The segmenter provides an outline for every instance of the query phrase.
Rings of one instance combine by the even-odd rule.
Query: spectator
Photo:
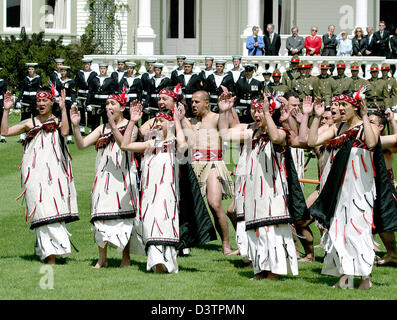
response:
[[[390,58],[390,47],[389,45],[390,31],[386,30],[386,26],[384,21],[380,21],[379,26],[379,30],[375,32],[373,37],[374,39],[374,55],[376,56],[380,56],[388,58]]]
[[[291,30],[292,36],[288,37],[286,43],[286,47],[288,51],[288,55],[292,56],[295,55],[302,55],[302,51],[304,47],[304,38],[298,35],[298,31],[299,31],[297,27],[292,27]]]
[[[394,35],[390,37],[391,54],[391,58],[393,59],[397,59],[397,29],[396,27]],[[391,71],[393,77],[396,69],[396,65],[392,64],[391,67]]]
[[[267,34],[264,38],[265,42],[265,52],[267,56],[278,56],[281,45],[281,39],[279,35],[280,34],[275,33],[274,30],[274,25],[272,24],[268,24],[267,27]]]
[[[252,30],[253,34],[252,36],[248,36],[247,38],[247,42],[246,47],[248,50],[248,55],[251,56],[262,56],[265,48],[263,37],[258,35],[259,31],[259,27],[257,26],[253,26]]]
[[[355,56],[364,56],[365,54],[366,46],[366,42],[364,37],[362,28],[361,27],[357,27],[354,32],[354,37],[352,40],[352,55]]]
[[[337,56],[350,56],[352,52],[352,40],[348,39],[346,30],[342,30],[340,34],[340,35],[337,36],[338,47],[337,50]]]
[[[305,39],[304,46],[306,50],[306,55],[309,56],[319,56],[322,45],[321,37],[317,36],[318,28],[314,26],[311,29],[311,35],[306,37]]]
[[[366,56],[370,56],[374,55],[373,52],[373,46],[374,42],[373,35],[373,28],[371,27],[367,27],[366,29],[367,35],[365,36],[366,44],[366,49],[365,54]]]
[[[336,56],[337,52],[336,50],[337,44],[336,35],[334,34],[335,26],[333,25],[329,25],[328,27],[328,31],[327,33],[323,35],[322,40],[323,45],[322,56]],[[330,64],[330,70],[329,70],[331,74],[332,75],[335,68],[335,64]]]

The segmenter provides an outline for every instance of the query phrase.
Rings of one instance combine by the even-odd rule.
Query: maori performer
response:
[[[291,225],[296,220],[307,219],[307,210],[303,194],[299,184],[294,163],[286,140],[287,136],[285,131],[277,127],[272,117],[275,111],[269,102],[266,96],[264,101],[257,99],[251,103],[251,109],[257,129],[244,129],[238,128],[230,133],[231,140],[244,141],[248,149],[246,155],[245,165],[246,174],[241,186],[244,199],[244,209],[246,228],[248,236],[249,258],[253,264],[255,279],[278,279],[280,274],[298,274],[298,266]],[[226,127],[225,112],[233,102],[219,103],[222,129]]]
[[[338,101],[340,114],[343,124],[338,133],[335,127],[331,127],[326,131],[319,135],[318,130],[320,119],[324,111],[324,105],[314,105],[315,117],[309,132],[308,145],[314,147],[324,144],[330,154],[326,167],[330,166],[328,176],[333,178],[326,180],[319,196],[310,209],[311,215],[321,223],[328,231],[327,239],[324,246],[325,256],[321,273],[339,277],[339,281],[333,286],[341,288],[354,288],[353,280],[356,275],[361,277],[359,289],[368,289],[372,287],[370,279],[375,256],[372,238],[372,233],[397,230],[397,222],[395,218],[396,201],[393,197],[393,187],[388,181],[385,163],[379,140],[379,132],[368,118],[366,102],[362,96],[355,94],[351,96],[343,94],[335,97],[333,101]]]
[[[228,223],[227,217],[222,206],[222,200],[229,199],[234,196],[234,184],[223,159],[222,140],[219,130],[219,114],[210,111],[210,97],[208,92],[200,90],[195,92],[192,97],[192,112],[194,116],[186,122],[182,122],[184,128],[189,134],[189,147],[191,148],[192,166],[199,182],[202,196],[207,198],[210,209],[214,217],[216,228],[221,238],[223,254],[238,254],[238,251],[232,252],[230,245]],[[232,113],[233,117],[230,123],[238,122],[238,116],[233,108]],[[236,219],[235,214],[229,217],[234,227],[236,227]],[[228,90],[222,86],[223,91]]]
[[[79,124],[81,119],[80,112],[74,107],[71,112],[71,117],[74,129],[75,138],[78,149],[84,149],[94,144],[97,152],[94,183],[91,191],[92,195],[91,202],[91,222],[95,233],[94,237],[99,249],[99,260],[93,268],[97,269],[108,265],[107,258],[107,249],[109,245],[115,248],[122,253],[121,267],[130,266],[130,241],[132,233],[137,234],[137,240],[141,239],[138,222],[135,218],[138,208],[139,198],[137,169],[133,153],[121,150],[120,147],[128,122],[123,116],[127,100],[125,93],[120,95],[109,95],[106,101],[106,110],[109,122],[99,126],[87,136],[83,138],[79,129]],[[136,139],[139,131],[135,126],[132,135],[132,140]],[[136,246],[140,247],[138,242]]]
[[[51,111],[54,104],[54,93],[48,88],[42,88],[37,92],[36,99],[38,112],[37,116],[27,119],[12,127],[8,126],[9,112],[13,105],[11,93],[7,92],[4,101],[4,113],[1,128],[2,136],[14,136],[27,132],[23,158],[20,166],[23,192],[17,199],[25,197],[26,207],[25,220],[30,219],[31,229],[34,230],[36,239],[35,254],[39,256],[41,260],[49,264],[55,264],[55,257],[61,256],[65,257],[71,253],[71,244],[69,238],[70,234],[67,230],[65,224],[79,219],[78,214],[77,199],[71,163],[71,157],[63,138],[69,134],[69,126],[66,113],[65,100],[66,95],[64,89],[61,93],[59,104],[61,111],[61,119],[56,118]]]
[[[142,116],[142,105],[135,100],[130,108],[131,115],[122,144],[122,149],[137,152],[144,152],[142,163],[140,212],[139,216],[143,230],[143,238],[147,255],[147,270],[159,272],[178,273],[177,252],[185,248],[189,248],[216,239],[216,235],[199,188],[198,183],[190,164],[183,164],[182,158],[188,147],[181,123],[185,116],[183,104],[175,104],[181,99],[178,91],[163,89],[158,96],[168,96],[173,103],[173,110],[163,109],[157,113],[152,127],[145,142],[132,142],[130,137],[133,126]]]

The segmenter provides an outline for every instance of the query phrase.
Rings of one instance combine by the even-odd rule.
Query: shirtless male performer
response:
[[[194,117],[190,118],[189,124],[183,122],[184,131],[188,139],[188,143],[192,152],[192,166],[198,179],[201,190],[203,196],[206,196],[211,211],[214,216],[215,225],[222,241],[223,254],[238,254],[238,251],[232,252],[230,245],[229,237],[228,220],[222,205],[222,200],[234,197],[234,184],[230,176],[223,158],[222,146],[223,144],[219,131],[219,114],[210,111],[210,98],[208,92],[201,90],[195,92],[192,97],[192,112]],[[238,121],[237,115],[234,111],[231,122]],[[236,224],[236,217],[229,217],[235,227]],[[191,134],[187,131],[191,130]]]

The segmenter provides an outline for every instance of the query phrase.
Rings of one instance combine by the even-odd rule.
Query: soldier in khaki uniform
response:
[[[359,90],[361,88],[367,85],[368,85],[368,80],[361,78],[358,76],[360,68],[360,66],[358,62],[353,62],[351,65],[351,71],[352,75],[351,78],[353,81],[353,89],[355,92]]]
[[[289,91],[289,87],[286,85],[281,83],[281,72],[277,67],[273,72],[272,76],[273,80],[273,82],[270,86],[272,87],[273,91],[278,93],[280,95],[284,95]]]
[[[389,95],[389,100],[385,104],[389,107],[397,105],[397,83],[396,78],[392,77],[388,75],[390,71],[390,64],[384,62],[381,66],[382,79],[387,82],[387,87]]]
[[[331,106],[331,104],[333,93],[332,89],[335,87],[335,81],[329,72],[330,68],[328,61],[323,61],[319,66],[320,71],[320,75],[317,76],[318,80],[318,85],[319,95],[325,103],[326,106]]]
[[[369,79],[368,90],[366,93],[366,99],[369,105],[377,105],[383,110],[389,106],[389,94],[387,84],[385,80],[378,78],[379,72],[379,66],[375,63],[370,66],[371,79]]]
[[[298,78],[293,80],[291,86],[293,91],[297,92],[299,96],[301,102],[306,96],[310,96],[314,99],[315,97],[319,96],[319,79],[316,77],[310,75],[310,71],[312,67],[312,64],[310,64],[306,61],[301,61],[298,67],[300,74]]]
[[[351,90],[353,90],[353,80],[345,75],[345,73],[346,65],[344,61],[340,60],[341,61],[338,61],[336,65],[337,71],[337,75],[333,77],[335,81],[335,86],[333,89],[333,95],[339,95],[346,91]]]
[[[291,88],[292,80],[293,80],[299,77],[300,74],[298,68],[300,61],[300,59],[298,55],[295,55],[291,58],[290,63],[290,68],[285,72],[284,73],[282,77],[282,84],[287,85],[291,91],[292,86]]]

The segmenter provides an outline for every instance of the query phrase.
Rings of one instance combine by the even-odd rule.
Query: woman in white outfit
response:
[[[324,111],[324,105],[318,104],[314,105],[315,115],[309,134],[308,144],[313,147],[321,145],[325,145],[330,155],[325,168],[331,167],[327,180],[323,186],[319,197],[311,208],[311,214],[328,228],[328,235],[324,247],[325,255],[322,273],[339,277],[339,281],[333,286],[343,288],[353,288],[353,278],[358,275],[362,278],[358,289],[369,289],[372,285],[369,277],[372,271],[375,256],[372,239],[373,211],[376,197],[375,174],[375,165],[373,159],[373,151],[378,141],[378,132],[370,122],[368,118],[365,100],[355,99],[349,95],[341,94],[332,100],[339,102],[339,108],[343,124],[339,132],[335,125],[319,135],[318,130],[321,116]],[[323,218],[324,213],[328,209],[328,218]],[[327,204],[324,199],[333,202]],[[319,204],[324,204],[322,208]]]
[[[91,222],[95,233],[94,238],[99,250],[99,258],[94,268],[107,267],[107,245],[117,248],[122,254],[121,267],[130,266],[130,240],[132,232],[136,232],[139,240],[139,229],[138,222],[135,218],[138,210],[139,194],[137,183],[137,170],[133,152],[124,151],[119,148],[128,122],[123,116],[127,98],[123,95],[110,95],[106,102],[106,107],[109,123],[99,126],[84,139],[79,131],[80,114],[76,107],[71,110],[71,119],[74,129],[75,138],[78,149],[84,149],[94,144],[97,152],[94,181],[91,192]],[[136,140],[138,130],[136,126],[132,135]]]
[[[8,128],[8,118],[9,112],[13,105],[13,100],[10,92],[6,93],[4,101],[4,112],[1,127],[1,135],[6,136],[18,135],[27,132],[25,143],[23,159],[19,167],[21,171],[21,183],[24,190],[18,199],[25,197],[26,204],[25,221],[29,219],[36,236],[35,253],[41,260],[51,264],[55,264],[55,258],[59,256],[64,257],[71,253],[71,244],[69,238],[70,234],[67,230],[65,224],[69,222],[78,220],[77,196],[75,188],[71,163],[71,158],[63,137],[69,135],[69,128],[65,105],[65,90],[62,91],[59,101],[61,112],[61,119],[56,118],[52,113],[52,109],[54,102],[54,93],[48,88],[42,88],[36,96],[38,115]]]

